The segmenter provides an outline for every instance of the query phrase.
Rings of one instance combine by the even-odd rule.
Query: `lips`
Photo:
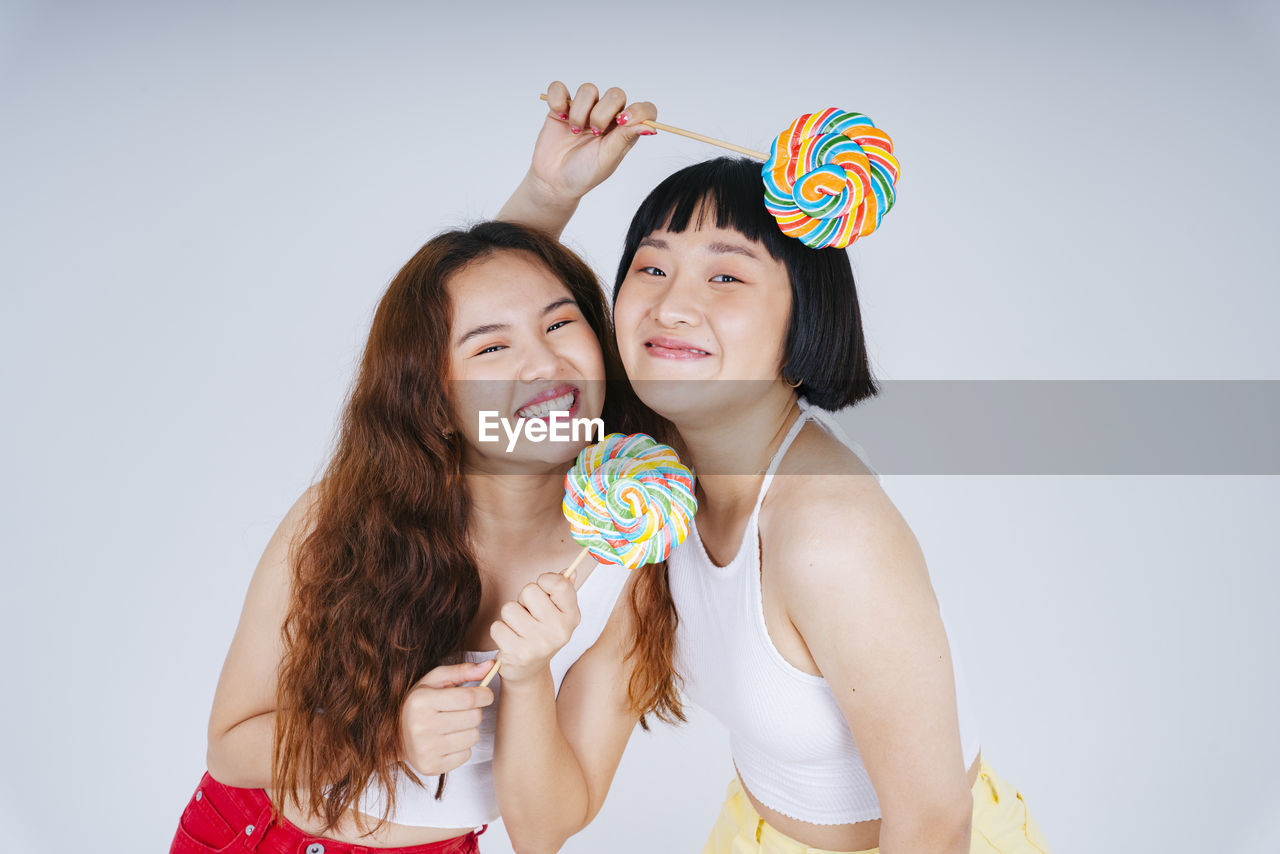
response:
[[[579,391],[575,386],[568,384],[561,384],[543,391],[524,403],[516,412],[517,417],[529,419],[547,419],[552,412],[568,412],[571,416],[577,409]]]
[[[710,352],[697,347],[690,343],[679,339],[662,336],[655,336],[646,340],[644,345],[648,354],[658,358],[681,360],[694,360],[710,356]]]

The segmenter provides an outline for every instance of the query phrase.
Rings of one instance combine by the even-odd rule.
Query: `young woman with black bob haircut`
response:
[[[501,815],[518,852],[553,852],[597,813],[638,715],[666,714],[675,697],[667,647],[654,647],[670,608],[636,587],[625,569],[588,562],[577,573],[578,590],[558,573],[578,552],[560,508],[566,471],[585,442],[480,441],[478,412],[489,409],[508,419],[544,417],[548,406],[625,431],[653,428],[622,375],[603,291],[587,265],[547,235],[509,223],[492,222],[434,237],[400,270],[379,303],[334,453],[322,479],[300,498],[277,529],[255,571],[217,689],[209,726],[208,771],[182,813],[172,852],[262,851],[316,854],[376,850],[445,854],[477,851],[477,828]],[[476,687],[497,652],[504,666],[492,689]]]
[[[667,573],[672,607],[678,616],[675,669],[691,700],[715,714],[729,729],[737,774],[703,854],[877,851],[889,854],[1048,851],[1017,791],[994,774],[982,759],[962,679],[919,546],[869,466],[821,407],[839,410],[877,393],[868,363],[852,268],[843,249],[811,249],[783,234],[763,205],[760,163],[722,158],[680,169],[651,192],[631,221],[614,284],[614,322],[622,361],[641,400],[672,423],[697,479],[699,508],[689,538],[656,573]],[[651,103],[627,104],[624,92],[584,86],[573,95],[559,82],[548,88],[549,114],[536,145],[532,167],[503,214],[558,235],[583,193],[611,174],[628,147],[609,140],[615,129],[657,115]]]

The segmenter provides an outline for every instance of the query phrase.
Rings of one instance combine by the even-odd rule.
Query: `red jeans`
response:
[[[363,846],[310,835],[276,814],[264,790],[229,787],[219,783],[206,773],[182,815],[169,854],[208,854],[214,852],[273,854],[418,854],[479,854],[477,837],[484,829],[461,836],[423,845],[392,848]]]

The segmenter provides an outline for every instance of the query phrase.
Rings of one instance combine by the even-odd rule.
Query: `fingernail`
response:
[[[561,120],[567,120],[569,114],[565,113],[559,113],[558,116]]]
[[[571,125],[570,129],[573,134],[577,134],[581,133],[582,128],[576,127],[572,127]]]
[[[591,130],[593,135],[598,136],[602,133],[601,132],[600,130],[593,127],[592,128]]]
[[[657,130],[648,129],[640,131],[639,135],[657,135]]]
[[[616,120],[617,124],[621,125],[625,125],[630,119],[629,114],[623,113],[618,116]]]

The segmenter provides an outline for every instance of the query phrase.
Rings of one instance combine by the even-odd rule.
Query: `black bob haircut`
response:
[[[714,209],[715,226],[739,231],[745,238],[762,244],[773,258],[785,266],[790,280],[792,303],[784,350],[782,376],[798,383],[797,394],[811,404],[827,410],[837,411],[876,394],[878,389],[869,366],[852,268],[844,249],[813,249],[784,234],[763,204],[761,164],[745,158],[722,157],[691,165],[670,175],[651,192],[638,209],[627,232],[613,291],[614,303],[641,240],[660,228],[678,233],[701,226],[705,214]]]

